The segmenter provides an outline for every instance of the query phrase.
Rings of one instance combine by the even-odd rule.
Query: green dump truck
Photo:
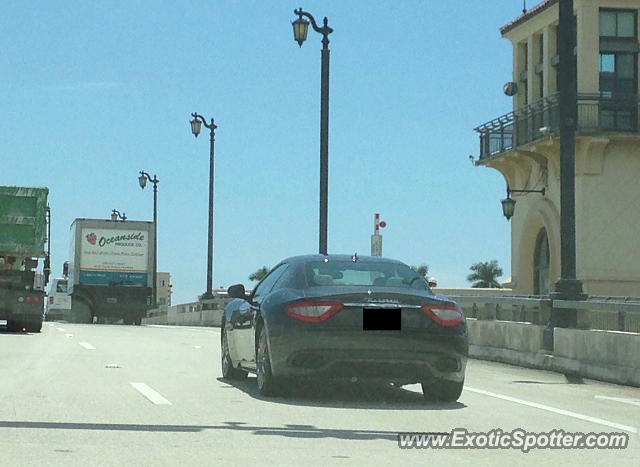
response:
[[[50,271],[49,253],[44,248],[48,241],[49,210],[47,204],[48,188],[42,188],[7,186],[0,186],[0,326],[6,326],[9,330],[39,332],[42,326],[45,297],[45,288]]]

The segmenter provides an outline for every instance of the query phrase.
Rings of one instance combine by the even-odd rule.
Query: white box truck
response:
[[[154,262],[154,226],[153,222],[137,221],[128,221],[122,222],[98,219],[76,219],[71,226],[70,258],[68,264],[68,288],[72,305],[71,315],[73,321],[91,323],[96,318],[98,322],[113,321],[122,319],[125,324],[140,324],[148,309],[152,307],[153,268]]]

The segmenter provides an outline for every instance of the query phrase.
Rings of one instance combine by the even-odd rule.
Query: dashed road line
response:
[[[96,348],[92,345],[86,342],[79,342],[79,345],[83,347],[88,350],[95,350]]]
[[[131,382],[132,387],[138,391],[149,400],[153,403],[157,405],[172,405],[170,401],[169,401],[157,392],[145,384],[143,383]]]
[[[632,433],[638,433],[638,428],[617,423],[602,419],[585,415],[570,411],[549,406],[504,395],[465,386],[464,390],[484,395],[519,404],[540,409],[550,412],[581,420],[590,422],[622,430]]]
[[[593,398],[600,400],[609,400],[632,405],[640,406],[640,399],[625,398],[613,397],[597,395]]]
[[[58,331],[65,332],[65,329],[63,328],[58,328],[57,327]]]

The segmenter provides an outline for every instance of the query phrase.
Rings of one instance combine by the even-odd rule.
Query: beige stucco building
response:
[[[576,20],[577,120],[575,162],[576,274],[586,292],[592,295],[640,296],[640,130],[638,118],[638,15],[640,0],[573,0]],[[475,128],[480,133],[481,149],[477,164],[499,170],[510,189],[538,190],[545,189],[545,193],[523,193],[511,195],[516,201],[515,212],[511,220],[511,251],[512,287],[517,293],[542,294],[552,291],[560,275],[560,184],[557,80],[558,0],[548,0],[542,2],[501,28],[501,34],[513,44],[513,79],[516,84],[512,112]]]
[[[167,306],[171,306],[171,300],[172,286],[170,282],[170,273],[166,272],[157,272],[157,305],[162,306],[166,305]]]

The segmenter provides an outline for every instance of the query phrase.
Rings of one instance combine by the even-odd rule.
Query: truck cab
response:
[[[68,282],[67,278],[54,278],[51,282],[46,304],[45,317],[45,321],[53,321],[66,319],[71,310],[71,296],[68,292]]]

